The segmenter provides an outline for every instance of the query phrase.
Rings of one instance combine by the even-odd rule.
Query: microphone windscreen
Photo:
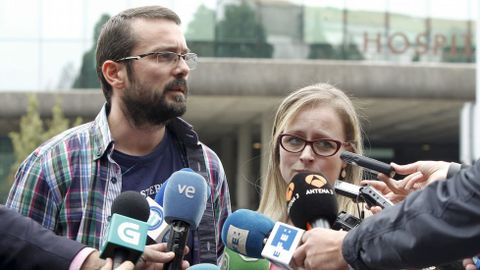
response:
[[[261,253],[264,246],[264,241],[269,235],[274,226],[274,222],[264,215],[254,211],[246,209],[239,209],[228,216],[223,226],[221,235],[224,245],[236,252],[249,257],[258,258],[262,258]]]
[[[187,268],[187,270],[219,270],[221,269],[217,266],[213,264],[205,263],[200,263]]]
[[[155,202],[158,204],[163,207],[163,203],[165,192],[166,184],[168,183],[168,179],[162,184],[161,185],[161,186],[155,197]],[[194,172],[192,169],[188,168],[183,168],[179,171]],[[208,189],[207,189],[208,191],[210,190]]]
[[[193,172],[180,170],[172,174],[166,183],[163,201],[165,220],[170,224],[174,221],[182,221],[187,223],[195,229],[198,227],[206,207],[207,197],[207,187],[206,180],[200,175]]]
[[[148,220],[150,213],[150,208],[148,203],[144,196],[138,192],[132,191],[125,191],[115,198],[112,204],[111,214],[117,214],[138,220],[145,222]]]
[[[286,197],[288,214],[294,225],[299,228],[303,229],[307,229],[307,223],[312,223],[321,219],[326,220],[332,226],[337,216],[338,210],[338,206],[334,191],[328,183],[325,177],[320,173],[313,173],[304,172],[295,175],[290,182],[287,187]]]

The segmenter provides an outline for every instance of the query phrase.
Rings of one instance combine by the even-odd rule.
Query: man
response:
[[[231,211],[228,187],[223,168],[216,154],[198,141],[198,137],[190,125],[178,117],[185,113],[188,92],[187,79],[190,72],[197,65],[197,56],[189,51],[180,26],[180,19],[172,10],[158,6],[149,6],[126,10],[111,18],[104,26],[99,36],[96,54],[97,70],[106,102],[94,121],[69,130],[48,141],[35,150],[21,165],[7,200],[7,205],[32,218],[50,230],[98,249],[102,237],[105,233],[112,202],[122,191],[135,190],[153,198],[162,182],[179,169],[189,167],[204,177],[211,190],[206,209],[198,229],[189,238],[190,253],[186,257],[192,265],[201,262],[218,264],[224,249],[219,235],[225,219]]]
[[[303,237],[303,244],[295,251],[294,258],[296,266],[303,266],[307,269],[348,269],[349,266],[355,269],[398,269],[412,267],[423,267],[452,261],[473,256],[480,253],[480,231],[479,227],[480,211],[480,162],[469,168],[460,170],[460,166],[452,165],[450,169],[443,162],[419,162],[402,166],[394,165],[395,171],[401,174],[409,174],[401,184],[411,185],[415,182],[421,184],[429,183],[423,190],[414,192],[406,197],[404,201],[377,214],[364,220],[359,226],[348,232],[317,229],[306,232]],[[394,180],[384,175],[378,177],[391,184]],[[464,260],[464,264],[467,269],[473,267],[471,260]],[[399,185],[389,185],[392,190],[405,189]],[[445,181],[436,181],[442,178],[452,175]]]

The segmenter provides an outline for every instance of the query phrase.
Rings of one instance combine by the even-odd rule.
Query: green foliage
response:
[[[81,88],[85,89],[92,88],[100,88],[100,83],[96,71],[96,49],[98,37],[103,26],[108,20],[110,16],[106,14],[103,14],[98,22],[96,23],[94,31],[94,36],[93,38],[94,42],[90,50],[84,53],[82,60],[82,64],[80,72],[73,85],[73,88]]]
[[[21,117],[20,122],[20,128],[19,132],[10,132],[9,135],[12,143],[15,161],[10,170],[10,174],[7,182],[10,183],[14,180],[14,175],[23,160],[37,147],[45,141],[69,128],[69,120],[64,117],[60,104],[60,100],[56,99],[56,103],[52,108],[52,119],[44,122],[40,116],[38,108],[38,101],[35,95],[30,95],[27,111],[27,114]],[[72,126],[78,125],[82,122],[82,118],[77,118]]]
[[[186,37],[189,48],[200,56],[203,57],[215,57],[215,47],[214,43],[215,37],[215,29],[216,25],[215,20],[215,11],[206,7],[202,4],[198,8],[189,24],[185,35]]]
[[[266,36],[265,31],[261,23],[257,20],[255,11],[244,2],[240,5],[227,5],[225,8],[225,18],[217,24],[216,40],[217,46],[216,56],[221,57],[241,57],[264,58],[272,58],[273,47],[266,42]]]
[[[215,11],[206,7],[204,4],[201,4],[193,16],[193,18],[189,24],[185,35],[187,40],[196,40],[209,41],[213,41],[215,37]]]

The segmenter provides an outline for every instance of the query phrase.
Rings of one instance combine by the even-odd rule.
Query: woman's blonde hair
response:
[[[266,176],[262,182],[262,187],[260,203],[258,211],[277,221],[286,222],[288,218],[285,197],[287,185],[280,172],[279,163],[279,146],[278,139],[285,128],[296,116],[300,111],[308,107],[323,106],[329,106],[337,113],[341,121],[346,138],[346,142],[350,143],[351,147],[349,150],[357,153],[362,154],[363,150],[362,141],[362,133],[359,120],[353,104],[347,95],[342,91],[329,84],[322,83],[308,86],[295,91],[290,94],[283,100],[278,109],[274,120],[269,149],[269,159]],[[348,164],[345,169],[346,173],[344,181],[356,184],[361,180],[361,171],[359,167]],[[357,207],[350,199],[338,196],[339,209],[354,214]]]

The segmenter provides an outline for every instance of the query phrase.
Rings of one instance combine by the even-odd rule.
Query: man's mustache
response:
[[[180,89],[186,92],[188,91],[187,82],[185,79],[176,79],[170,82],[165,86],[165,90],[168,91],[170,91],[176,89]]]

